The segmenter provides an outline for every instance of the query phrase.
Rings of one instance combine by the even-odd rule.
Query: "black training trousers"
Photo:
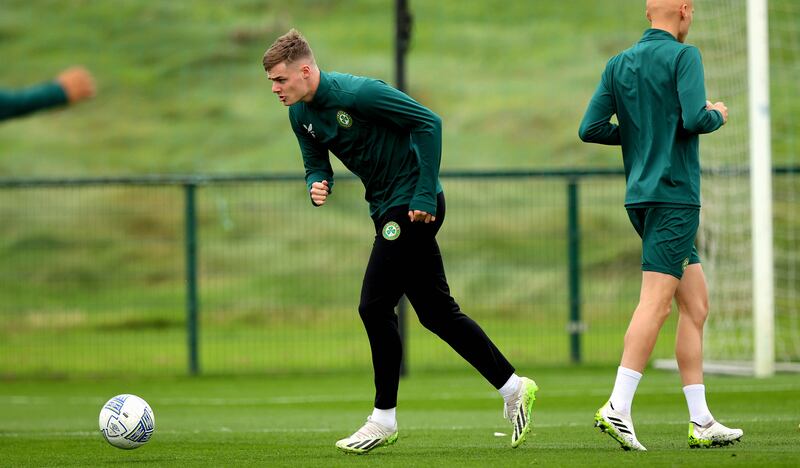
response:
[[[435,237],[445,218],[445,197],[441,192],[438,196],[436,221],[432,223],[409,222],[407,205],[393,208],[375,221],[376,236],[362,286],[359,313],[366,329],[371,348],[376,388],[375,407],[379,409],[396,408],[402,348],[398,327],[398,318],[393,310],[404,293],[416,312],[421,324],[444,340],[460,355],[472,365],[496,388],[500,388],[515,371],[511,365],[478,325],[462,312],[450,293],[439,248]]]

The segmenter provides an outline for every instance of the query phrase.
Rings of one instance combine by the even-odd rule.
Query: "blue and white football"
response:
[[[155,421],[153,412],[148,403],[138,396],[127,394],[122,394],[113,397],[102,407],[99,418],[99,428],[105,439],[113,446],[123,449],[135,449],[145,444],[151,437],[155,428]]]

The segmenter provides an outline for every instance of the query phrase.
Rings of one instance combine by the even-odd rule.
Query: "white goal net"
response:
[[[706,328],[705,354],[709,370],[717,362],[738,365],[745,372],[752,369],[755,347],[753,283],[760,279],[753,272],[753,245],[752,212],[770,208],[751,205],[748,87],[747,0],[696,0],[694,22],[688,41],[699,47],[704,59],[708,99],[725,101],[729,109],[729,123],[719,131],[701,138],[701,160],[703,168],[703,209],[698,244],[709,284],[711,309]],[[800,174],[794,166],[800,165],[798,137],[800,131],[800,0],[768,0],[769,82],[773,178],[772,185],[775,320],[773,345],[777,370],[791,366],[787,363],[800,362],[800,217]]]

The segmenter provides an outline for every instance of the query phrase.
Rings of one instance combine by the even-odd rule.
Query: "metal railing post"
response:
[[[578,178],[570,178],[567,183],[568,195],[568,274],[569,296],[569,315],[568,330],[570,338],[570,354],[571,362],[577,364],[581,362],[581,340],[582,326],[581,321],[580,272],[580,236],[578,182]]]
[[[190,375],[199,375],[198,342],[198,307],[197,268],[197,232],[195,184],[189,183],[184,185],[185,203],[185,240],[186,272],[187,316],[188,362]]]
[[[395,61],[395,87],[399,90],[405,92],[406,82],[405,61],[405,57],[409,47],[411,37],[412,19],[408,4],[408,0],[395,0],[395,49],[394,53]]]

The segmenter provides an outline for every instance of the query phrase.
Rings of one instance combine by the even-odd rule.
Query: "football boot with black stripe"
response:
[[[632,421],[629,415],[625,415],[615,410],[610,401],[597,411],[595,418],[595,427],[606,433],[619,443],[624,450],[629,450],[646,451],[646,448],[637,440]]]
[[[719,447],[729,445],[740,440],[744,432],[740,429],[729,428],[716,421],[712,420],[709,424],[702,426],[698,425],[693,422],[689,423],[688,443],[690,448],[704,448]]]
[[[371,420],[371,415],[365,424],[357,431],[347,438],[336,441],[336,447],[340,450],[347,453],[362,454],[366,453],[376,448],[390,445],[395,443],[398,437],[398,433],[397,426],[393,427],[388,427]]]
[[[504,405],[504,417],[513,425],[513,431],[511,441],[511,445],[514,449],[523,443],[532,426],[533,412],[533,407],[535,399],[535,394],[538,390],[538,387],[534,381],[525,377],[521,377],[520,387],[514,397],[508,403]]]

